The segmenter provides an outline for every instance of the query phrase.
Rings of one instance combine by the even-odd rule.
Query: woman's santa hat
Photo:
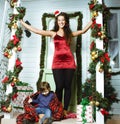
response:
[[[54,13],[55,17],[59,15],[60,13],[60,11],[56,10]]]

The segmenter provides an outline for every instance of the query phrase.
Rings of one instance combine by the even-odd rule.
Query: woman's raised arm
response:
[[[55,33],[56,32],[51,31],[41,30],[31,26],[31,25],[26,24],[23,20],[20,20],[21,24],[27,29],[32,32],[40,35],[53,37]]]
[[[72,33],[73,36],[77,36],[83,34],[88,31],[91,26],[93,22],[92,20],[81,30],[80,30],[73,32]]]

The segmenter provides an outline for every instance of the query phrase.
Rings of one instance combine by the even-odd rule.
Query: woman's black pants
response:
[[[70,102],[71,94],[71,88],[72,80],[74,75],[75,69],[53,69],[52,72],[53,70],[53,75],[56,87],[56,94],[60,102],[61,101],[62,103],[62,98],[64,101],[64,109],[67,110]],[[63,89],[64,91],[64,100],[62,97],[63,95]]]

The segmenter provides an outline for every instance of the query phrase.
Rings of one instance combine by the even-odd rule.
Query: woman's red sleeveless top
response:
[[[66,42],[65,38],[56,34],[53,40],[54,41],[54,45],[55,49],[53,58],[52,69],[75,69],[76,67],[73,54],[72,53],[69,46]]]

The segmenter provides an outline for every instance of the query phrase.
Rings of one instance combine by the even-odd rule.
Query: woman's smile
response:
[[[65,23],[65,18],[63,16],[59,16],[58,19],[58,24],[60,28],[63,28],[64,27],[66,22]]]

